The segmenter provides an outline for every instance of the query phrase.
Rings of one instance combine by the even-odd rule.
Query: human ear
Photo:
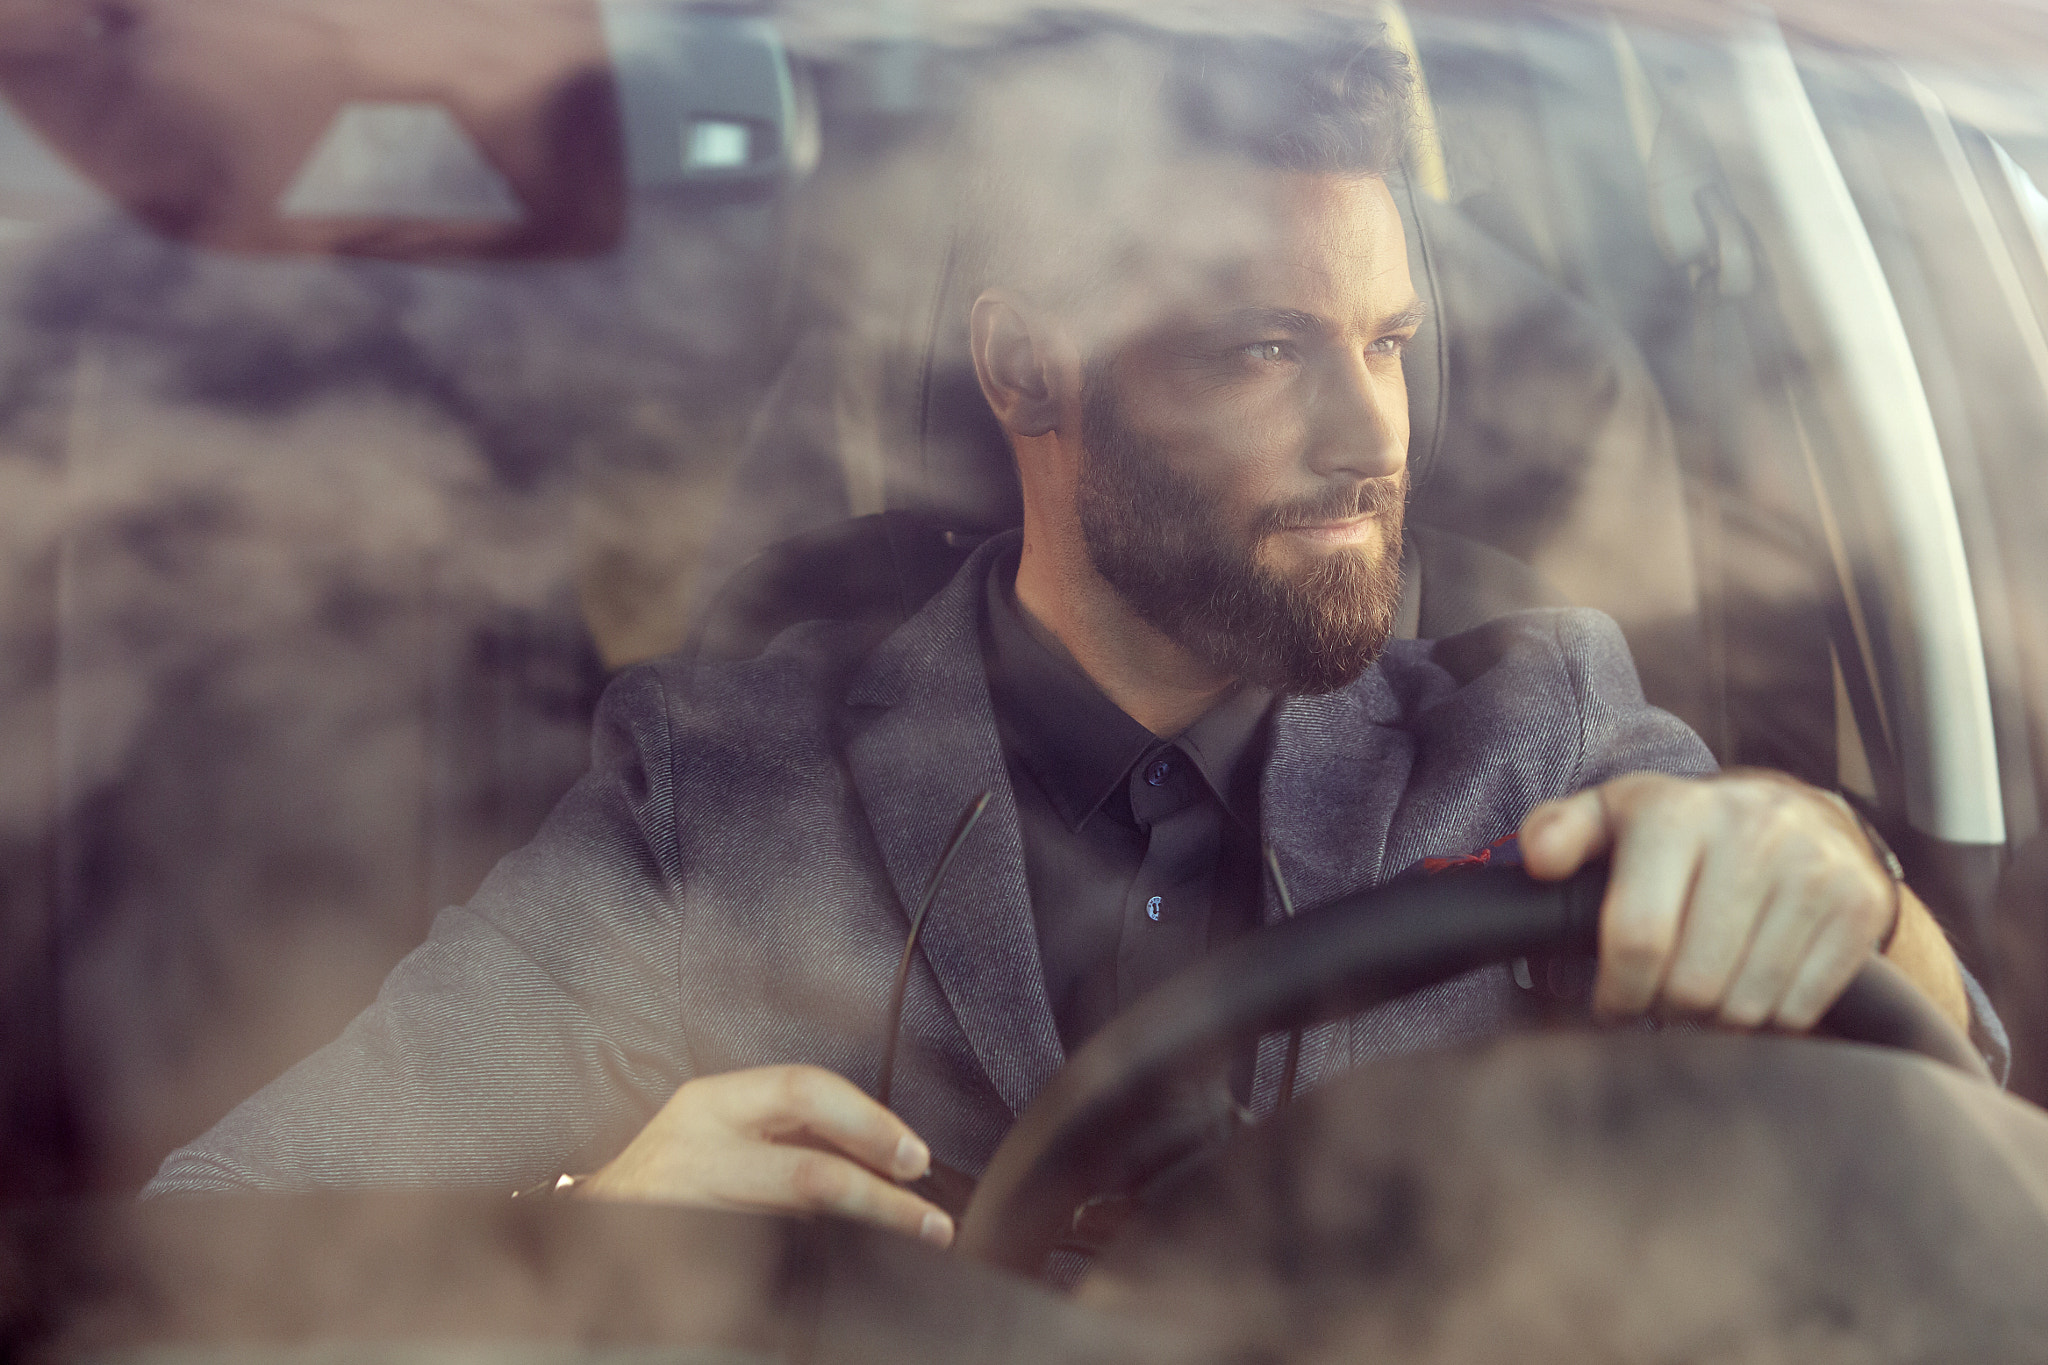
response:
[[[976,300],[969,315],[971,352],[979,384],[997,420],[1008,432],[1021,437],[1040,437],[1056,429],[1058,418],[1058,399],[1049,321],[1014,296],[1003,290],[985,290]]]

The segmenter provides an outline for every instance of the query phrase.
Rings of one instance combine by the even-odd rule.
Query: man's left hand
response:
[[[1836,799],[1778,773],[1739,771],[1697,781],[1640,772],[1532,809],[1519,831],[1526,869],[1541,880],[1562,879],[1596,857],[1609,855],[1612,871],[1601,917],[1595,1009],[1608,1017],[1658,1012],[1707,1018],[1728,1026],[1803,1031],[1817,1023],[1891,929],[1895,904],[1900,917],[1889,956],[1959,1024],[1968,1020],[1955,958],[1925,908],[1881,867],[1856,821]]]

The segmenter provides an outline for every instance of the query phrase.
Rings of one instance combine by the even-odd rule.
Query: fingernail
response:
[[[930,1154],[926,1145],[914,1137],[906,1136],[900,1139],[894,1156],[894,1169],[900,1179],[916,1179],[925,1174],[930,1165]]]
[[[935,1210],[925,1213],[919,1233],[921,1239],[941,1248],[949,1247],[954,1232],[952,1220],[941,1212]]]

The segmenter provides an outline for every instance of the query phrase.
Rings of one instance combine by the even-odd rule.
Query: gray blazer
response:
[[[1011,1123],[1064,1060],[1039,962],[1018,826],[980,657],[979,586],[1002,537],[977,553],[947,588],[875,649],[832,622],[796,626],[753,661],[699,665],[669,660],[623,673],[600,705],[592,767],[530,843],[497,866],[468,905],[447,909],[346,1031],[166,1160],[149,1192],[256,1187],[474,1185],[514,1188],[607,1161],[686,1078],[751,1065],[805,1060],[873,1085],[889,988],[913,903],[965,804],[984,788],[995,795],[930,914],[906,1007],[894,1105],[947,1164],[978,1172]],[[1261,794],[1265,830],[1301,907],[1381,882],[1425,856],[1468,853],[1512,832],[1530,805],[1635,769],[1702,774],[1713,760],[1690,730],[1644,701],[1619,632],[1593,611],[1523,613],[1445,642],[1398,641],[1351,687],[1282,703]],[[1448,1042],[1509,1027],[1524,1009],[1508,971],[1495,967],[1308,1035],[1300,1058],[1304,1083],[1375,1054]],[[1264,1047],[1254,1083],[1255,1108],[1271,1103],[1279,1056]]]

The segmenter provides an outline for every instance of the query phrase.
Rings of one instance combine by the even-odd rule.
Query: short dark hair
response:
[[[1405,154],[1413,78],[1406,55],[1383,42],[1378,30],[1372,39],[1327,37],[1323,40],[1275,37],[1178,39],[1172,43],[1165,92],[1179,126],[1194,147],[1237,154],[1262,165],[1309,173],[1383,176],[1397,170]]]
[[[1119,158],[1221,155],[1280,170],[1380,178],[1400,170],[1408,143],[1413,77],[1407,56],[1384,40],[1383,29],[1321,23],[1283,34],[1185,35],[1130,25],[1109,25],[1026,46],[988,74],[964,122],[959,154],[965,194],[956,243],[958,266],[975,285],[1012,284],[1063,295],[1089,290],[1119,248],[1107,241],[1095,244],[1105,260],[1087,260],[1092,199],[1114,179]]]

